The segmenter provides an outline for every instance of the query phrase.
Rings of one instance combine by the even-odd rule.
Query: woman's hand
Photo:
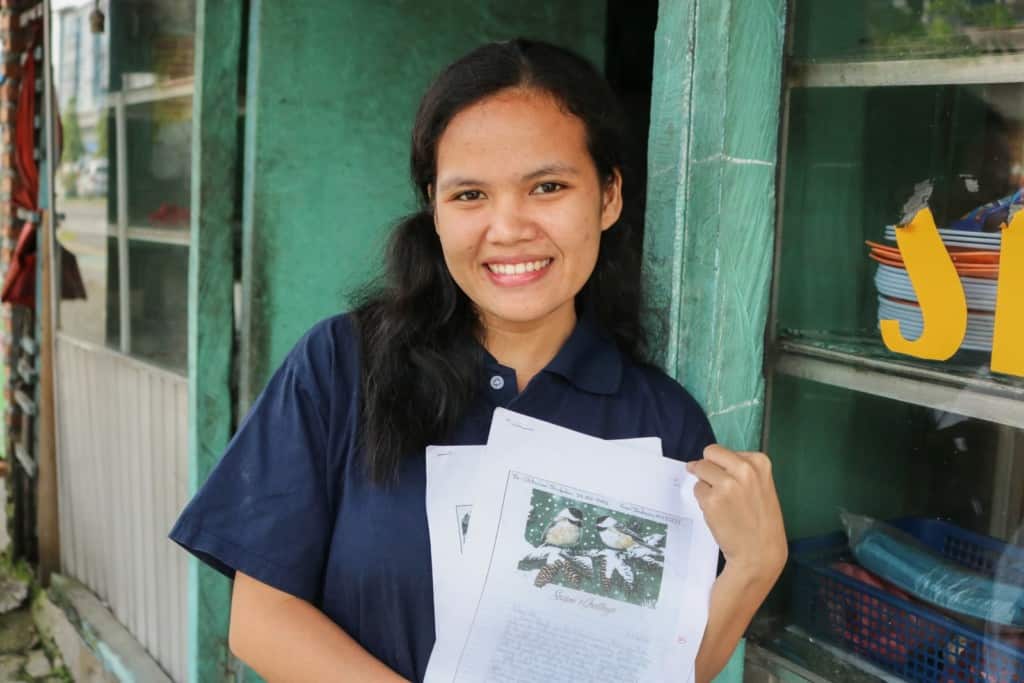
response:
[[[697,683],[708,683],[722,670],[756,612],[778,578],[785,564],[788,552],[781,512],[767,455],[760,453],[734,452],[717,444],[705,448],[703,460],[689,463],[687,468],[701,480],[695,486],[695,494],[710,529],[726,558],[726,566],[712,588],[707,625],[695,663],[695,679]]]
[[[694,493],[712,533],[726,559],[727,567],[731,572],[741,572],[749,581],[774,583],[785,565],[788,549],[781,511],[772,476],[770,459],[764,454],[757,452],[735,452],[714,443],[704,450],[704,460],[688,463],[688,470],[699,478]]]

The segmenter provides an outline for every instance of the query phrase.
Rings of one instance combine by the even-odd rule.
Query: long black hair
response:
[[[621,351],[638,363],[646,359],[646,340],[641,318],[640,263],[633,232],[641,226],[636,206],[643,189],[630,186],[632,171],[626,157],[630,148],[623,115],[610,85],[589,62],[568,50],[545,43],[521,39],[481,46],[444,69],[425,93],[417,113],[412,136],[411,173],[421,209],[397,223],[386,251],[384,280],[365,295],[353,315],[361,340],[361,441],[370,478],[381,484],[395,479],[401,459],[421,453],[429,443],[442,443],[450,436],[481,388],[481,325],[473,303],[459,288],[447,269],[434,224],[430,187],[435,183],[438,140],[450,122],[460,111],[504,89],[520,87],[547,93],[585,124],[588,149],[603,184],[611,181],[616,170],[623,175],[623,210],[618,222],[602,234],[596,267],[576,299],[577,312],[591,316],[614,340]]]

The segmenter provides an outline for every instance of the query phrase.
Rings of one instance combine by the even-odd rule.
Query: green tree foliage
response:
[[[80,128],[78,123],[77,106],[76,98],[71,98],[62,116],[63,142],[63,160],[71,162],[79,160],[83,156],[85,151]]]

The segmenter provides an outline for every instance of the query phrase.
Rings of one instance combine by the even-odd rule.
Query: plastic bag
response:
[[[1024,587],[997,581],[988,576],[949,561],[906,533],[886,523],[864,516],[841,511],[840,516],[848,537],[851,550],[861,566],[914,597],[949,612],[1010,627],[1024,628]]]

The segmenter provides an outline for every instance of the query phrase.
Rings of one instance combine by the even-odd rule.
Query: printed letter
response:
[[[908,224],[896,227],[896,235],[901,255],[916,294],[923,318],[923,332],[917,340],[909,341],[901,334],[898,320],[881,320],[880,327],[884,343],[891,351],[929,360],[947,360],[958,350],[966,334],[967,322],[967,308],[965,294],[960,278],[936,228],[931,211],[927,207],[920,210]]]
[[[1024,376],[1024,210],[1018,210],[1002,231],[1001,249],[991,368],[995,372]]]

